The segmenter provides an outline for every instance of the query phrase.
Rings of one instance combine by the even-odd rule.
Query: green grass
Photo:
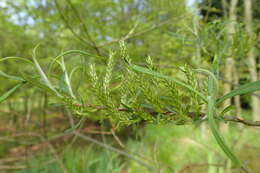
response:
[[[178,173],[186,168],[188,173],[240,173],[241,170],[232,168],[229,160],[213,138],[206,126],[205,129],[201,128],[196,128],[190,125],[180,126],[174,126],[172,123],[167,125],[148,125],[138,132],[140,132],[142,137],[141,141],[131,138],[123,142],[126,144],[126,150],[133,154],[135,154],[149,164],[155,167],[163,173]],[[137,162],[121,156],[117,154],[92,145],[91,146],[72,148],[66,151],[62,157],[63,158],[63,162],[69,173],[120,173],[124,171],[128,173],[134,173],[138,172],[147,173],[151,172]],[[236,153],[239,158],[244,161],[244,163],[249,171],[254,172],[259,172],[260,168],[259,164],[260,158],[260,140],[258,137],[260,132],[253,128],[246,128],[242,130],[231,124],[229,131],[230,132],[223,135],[227,143]],[[54,157],[49,155],[42,155],[41,157],[31,160],[27,160],[27,165],[35,167],[21,171],[17,173],[36,173],[63,172],[59,165],[55,162],[45,165]],[[190,166],[190,169],[185,167]]]
[[[230,168],[225,165],[229,162],[224,153],[219,147],[218,144],[209,133],[208,129],[206,127],[205,131],[201,128],[194,128],[194,126],[173,126],[170,124],[165,126],[152,125],[148,125],[145,130],[145,135],[142,140],[138,143],[132,141],[128,143],[130,148],[132,148],[135,152],[144,154],[146,158],[149,158],[153,160],[153,165],[157,165],[164,172],[169,173],[174,171],[177,172],[187,165],[206,164],[203,166],[195,166],[192,169],[192,173],[200,172],[205,173],[220,173],[224,170],[225,173],[234,171],[240,173],[239,169],[230,170]],[[228,133],[223,135],[227,143],[237,154],[241,160],[244,160],[245,164],[249,170],[256,171],[260,171],[257,163],[260,159],[259,156],[260,152],[259,147],[259,140],[256,139],[260,132],[252,128],[244,129],[241,136],[241,131],[236,127],[231,126]],[[252,148],[251,152],[247,153],[255,162],[250,162],[244,157],[245,151],[245,147]],[[143,168],[139,167],[135,162],[131,162],[133,167],[130,172],[143,172]],[[224,167],[209,166],[207,163],[224,165]],[[250,144],[247,142],[250,141]]]
[[[116,153],[112,153],[108,151],[103,150],[99,148],[99,149],[92,147],[82,147],[78,148],[75,148],[68,150],[61,156],[64,166],[68,173],[119,173],[123,168],[125,164],[122,164],[122,160]],[[27,160],[26,166],[27,165],[32,168],[27,169],[16,172],[18,173],[62,173],[63,171],[58,163],[53,160],[54,157],[45,153],[36,159],[31,160]]]

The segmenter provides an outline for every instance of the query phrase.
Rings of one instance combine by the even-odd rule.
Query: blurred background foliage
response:
[[[114,74],[121,73],[124,63],[119,54],[120,50],[119,41],[124,40],[128,55],[135,64],[145,65],[149,55],[158,71],[162,71],[166,74],[181,78],[185,76],[180,70],[187,66],[191,68],[209,68],[214,56],[218,55],[222,57],[220,74],[221,88],[221,93],[227,93],[231,89],[250,81],[260,80],[259,52],[260,10],[260,0],[202,0],[198,1],[184,0],[45,0],[0,0],[0,58],[9,57],[23,57],[31,60],[34,47],[39,43],[41,44],[37,51],[37,58],[44,70],[48,72],[51,60],[59,54],[68,50],[76,49],[86,51],[93,55],[86,58],[81,55],[67,55],[65,61],[67,69],[71,70],[78,67],[71,82],[77,94],[92,103],[95,96],[91,87],[90,64],[95,63],[97,72],[101,77],[104,73],[108,57],[111,50],[116,52]],[[97,173],[109,172],[121,173],[150,172],[155,170],[159,172],[194,173],[200,172],[211,173],[231,173],[240,171],[232,168],[230,163],[209,134],[207,127],[203,124],[199,127],[190,125],[178,126],[171,124],[143,124],[131,126],[115,132],[108,121],[96,121],[100,118],[86,119],[72,114],[66,107],[57,104],[56,99],[37,88],[26,85],[0,105],[0,172],[36,173],[40,172]],[[229,144],[252,172],[259,172],[260,153],[259,128],[241,126],[229,123],[221,123],[220,127]],[[257,92],[255,95],[246,95],[230,100],[228,104],[234,105],[231,113],[249,120],[260,121],[259,96]],[[12,75],[33,75],[38,71],[31,65],[14,59],[7,61],[1,61],[0,70]],[[109,150],[77,137],[62,135],[70,129],[72,123],[80,126],[80,131],[94,139],[100,141],[107,146],[113,146],[131,154],[127,156]],[[13,87],[17,82],[1,77],[1,94]],[[57,79],[62,72],[57,68],[53,68],[49,75]],[[246,10],[246,1],[252,2],[249,11],[250,16]],[[117,86],[117,77],[111,84]],[[139,158],[133,160],[132,155]]]

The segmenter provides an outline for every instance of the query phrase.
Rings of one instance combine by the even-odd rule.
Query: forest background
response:
[[[259,83],[260,77],[259,55],[260,27],[260,0],[206,0],[196,1],[172,0],[17,0],[0,0],[0,79],[1,83],[0,112],[0,172],[36,173],[41,172],[59,172],[76,173],[80,172],[99,173],[103,172],[130,173],[140,172],[213,173],[256,172],[260,171],[260,141],[259,137],[260,105]],[[221,118],[215,117],[218,131],[214,133],[214,128],[206,114],[210,114],[210,98],[207,104],[203,104],[203,93],[210,97],[213,90],[218,95],[224,95],[250,82],[255,82],[253,88],[255,92],[238,94],[224,99],[214,110]],[[206,82],[207,78],[217,81],[218,90]],[[172,78],[180,79],[180,85],[186,84],[183,90]],[[224,147],[221,139],[216,138],[219,134],[225,141]],[[197,96],[202,95],[202,99]]]

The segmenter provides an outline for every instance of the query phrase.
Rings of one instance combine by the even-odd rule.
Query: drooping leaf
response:
[[[66,66],[64,61],[64,57],[62,57],[62,62],[61,62],[63,74],[64,77],[62,78],[66,86],[67,87],[63,86],[68,90],[68,94],[69,93],[71,97],[75,99],[76,98],[73,92],[70,79],[68,75],[68,70],[67,72]]]
[[[220,147],[227,156],[234,164],[234,165],[238,167],[242,167],[242,163],[240,161],[227,145],[224,140],[222,136],[220,134],[214,117],[216,113],[216,101],[217,87],[212,76],[209,76],[208,85],[208,106],[207,111],[208,117],[208,121],[210,129],[216,141]]]
[[[34,48],[33,53],[33,59],[35,66],[37,69],[41,77],[41,78],[46,86],[50,88],[49,89],[53,90],[53,91],[57,96],[61,97],[61,96],[56,90],[53,86],[44,72],[41,67],[36,58],[36,51],[39,46],[39,44]]]
[[[77,50],[68,50],[70,51],[66,51],[60,54],[54,58],[53,59],[50,65],[48,71],[48,73],[49,75],[52,70],[54,63],[61,63],[57,60],[60,58],[67,55],[72,54],[78,54],[88,56],[100,57],[96,55],[94,55],[85,51]]]
[[[5,72],[1,71],[0,70],[0,75],[9,79],[14,80],[25,82],[25,80],[24,79],[20,77],[7,74]]]
[[[5,61],[10,59],[21,60],[30,64],[33,65],[33,62],[25,58],[17,57],[4,57],[6,58],[1,58],[0,61],[1,63],[1,61]]]

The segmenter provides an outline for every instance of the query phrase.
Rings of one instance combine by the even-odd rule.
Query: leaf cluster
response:
[[[219,135],[216,119],[221,119],[219,115],[224,116],[224,113],[219,114],[218,105],[227,99],[239,95],[249,93],[260,90],[259,81],[254,82],[243,85],[223,96],[218,97],[218,73],[220,62],[220,56],[215,55],[211,70],[201,69],[192,69],[186,66],[179,68],[183,75],[183,80],[178,78],[165,75],[154,65],[152,60],[148,55],[145,66],[135,65],[128,56],[124,43],[121,43],[121,50],[119,53],[115,52],[111,52],[106,63],[106,68],[98,71],[94,64],[89,65],[88,76],[89,79],[87,83],[82,85],[83,90],[78,94],[72,83],[73,75],[77,67],[74,67],[70,72],[66,67],[63,56],[76,53],[86,56],[92,56],[87,52],[75,50],[65,52],[54,58],[49,68],[49,72],[56,63],[61,70],[61,75],[55,75],[54,79],[44,71],[36,57],[37,46],[34,50],[32,61],[26,59],[14,57],[8,57],[1,60],[18,59],[34,65],[38,75],[32,77],[24,74],[21,76],[15,76],[0,72],[0,75],[13,80],[20,81],[17,85],[5,93],[0,98],[0,102],[5,100],[19,88],[28,82],[32,86],[40,88],[57,99],[58,103],[64,105],[77,115],[99,120],[108,119],[115,127],[128,126],[142,122],[155,123],[164,123],[173,122],[178,125],[187,124],[203,120],[206,114],[213,135],[221,148],[233,162],[237,166],[244,168],[239,160],[228,147],[220,134]],[[124,61],[123,68],[115,65],[122,63],[120,62]],[[205,73],[207,77],[200,76],[198,72]],[[228,112],[225,109],[221,112]],[[88,97],[84,97],[87,93]]]

